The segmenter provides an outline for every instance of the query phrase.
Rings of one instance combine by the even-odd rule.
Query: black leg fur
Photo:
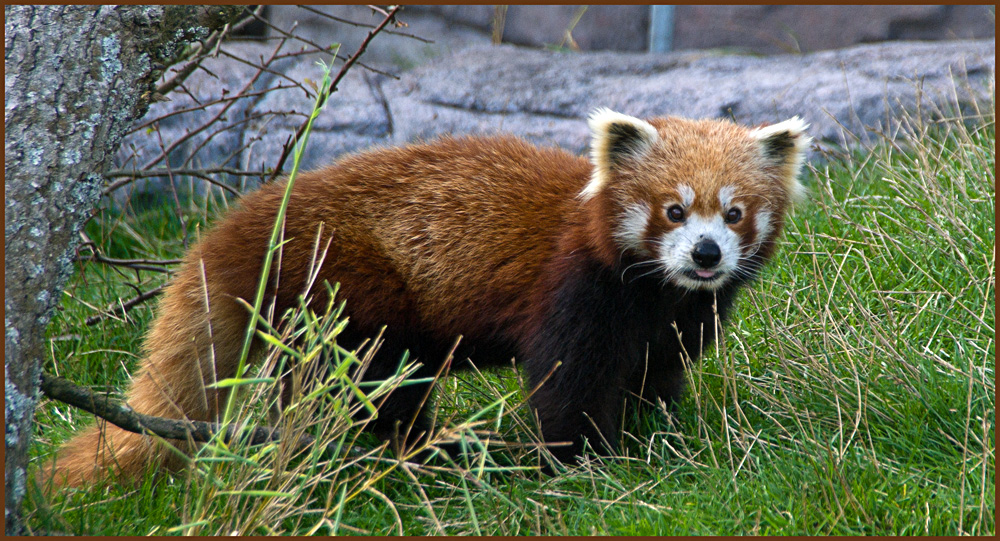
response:
[[[550,448],[554,456],[564,462],[572,462],[581,451],[584,439],[600,454],[616,453],[624,404],[639,395],[652,402],[660,397],[669,403],[678,400],[684,386],[682,353],[695,360],[715,338],[716,314],[723,318],[732,301],[736,286],[715,292],[693,292],[664,283],[660,277],[635,277],[616,269],[603,268],[596,263],[577,266],[577,272],[562,284],[555,301],[525,360],[529,381],[533,388],[543,380],[557,361],[563,362],[539,388],[532,400],[545,442],[572,442],[567,446]]]

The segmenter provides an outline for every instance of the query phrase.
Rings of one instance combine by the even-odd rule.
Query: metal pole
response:
[[[672,51],[674,23],[674,5],[651,5],[649,33],[649,52],[667,52]]]

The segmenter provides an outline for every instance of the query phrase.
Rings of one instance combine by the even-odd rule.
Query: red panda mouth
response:
[[[699,269],[697,270],[690,270],[684,271],[684,275],[693,280],[697,281],[706,282],[713,281],[719,278],[724,273],[717,271]]]

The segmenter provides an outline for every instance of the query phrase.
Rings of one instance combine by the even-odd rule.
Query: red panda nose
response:
[[[694,262],[702,268],[711,268],[720,262],[722,255],[719,247],[713,240],[702,240],[694,246],[691,256]]]

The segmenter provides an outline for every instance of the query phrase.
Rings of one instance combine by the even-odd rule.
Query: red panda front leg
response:
[[[600,378],[594,373],[584,373],[578,368],[582,363],[574,359],[559,366],[532,396],[530,403],[536,415],[545,444],[550,444],[549,451],[562,463],[575,463],[584,449],[584,442],[601,455],[613,455],[618,449],[618,425],[623,409],[624,393],[619,391],[617,382],[599,383]],[[540,380],[547,375],[552,365],[539,361],[528,364],[529,380]]]
[[[641,320],[644,315],[643,302],[610,272],[598,267],[578,269],[558,287],[547,317],[536,334],[523,362],[532,389],[537,388],[531,400],[532,409],[536,412],[545,443],[571,442],[567,445],[549,447],[551,451],[560,461],[573,463],[583,449],[585,439],[595,451],[603,455],[613,455],[618,449],[619,429],[631,379],[644,362],[647,322]]]

